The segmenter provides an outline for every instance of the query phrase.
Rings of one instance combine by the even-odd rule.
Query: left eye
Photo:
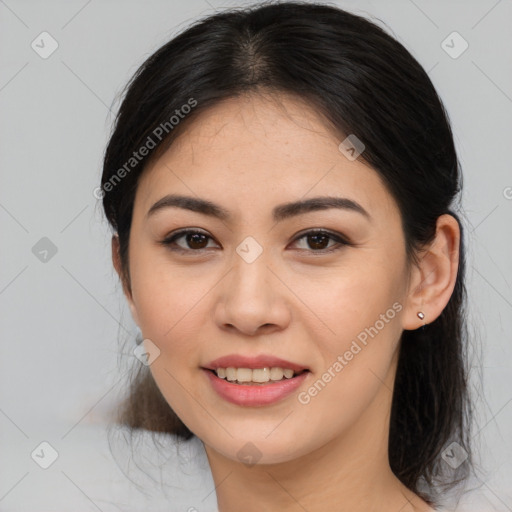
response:
[[[295,239],[295,242],[304,239],[310,247],[316,249],[312,252],[331,252],[339,249],[344,245],[350,245],[349,242],[340,236],[326,231],[310,231]],[[329,241],[333,241],[336,243],[329,247]]]
[[[193,230],[183,230],[160,242],[161,244],[167,246],[172,250],[180,252],[198,252],[208,248],[208,240],[213,240],[212,237],[201,231]],[[314,230],[304,233],[295,239],[294,243],[304,239],[309,246],[312,252],[332,252],[339,249],[343,246],[347,245],[351,245],[349,241],[339,235],[322,230]],[[181,239],[185,239],[186,248],[176,242]],[[336,242],[333,245],[329,246],[330,241]]]

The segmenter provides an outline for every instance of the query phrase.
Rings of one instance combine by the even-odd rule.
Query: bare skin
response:
[[[150,366],[153,377],[172,409],[203,442],[215,481],[219,512],[326,512],[407,512],[432,510],[426,502],[404,487],[391,471],[388,460],[389,418],[400,336],[404,329],[415,329],[439,316],[453,292],[459,257],[459,229],[456,220],[447,214],[438,218],[436,240],[419,254],[420,265],[408,265],[398,207],[376,172],[360,160],[351,161],[337,149],[341,139],[302,101],[283,95],[280,103],[254,95],[229,100],[212,108],[193,121],[168,150],[148,165],[137,188],[129,245],[130,283],[122,283],[134,319],[146,337],[160,349],[160,355]],[[213,390],[201,367],[218,357],[233,353],[246,355],[269,354],[306,366],[311,370],[299,391],[274,404],[260,407],[245,407],[227,402]],[[307,212],[275,222],[270,214],[276,205],[319,196],[346,197],[360,204],[370,217],[353,210],[331,208]],[[223,220],[181,208],[168,206],[147,217],[148,209],[166,194],[179,194],[208,200],[228,210],[232,218]],[[307,391],[368,327],[378,325],[378,331],[314,397]],[[343,245],[326,237],[323,252],[303,232],[321,228],[349,239],[352,245]],[[204,232],[203,245],[184,236],[173,243],[182,253],[160,243],[182,227]],[[264,251],[250,264],[235,249],[250,235]],[[261,453],[255,465],[245,465],[237,453],[250,442]],[[121,275],[117,237],[113,238],[113,262]],[[425,320],[418,319],[418,311],[424,312]]]

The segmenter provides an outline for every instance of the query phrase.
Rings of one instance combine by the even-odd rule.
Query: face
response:
[[[210,449],[231,460],[239,460],[249,441],[256,447],[260,463],[285,462],[308,454],[359,428],[380,397],[392,387],[408,281],[404,239],[398,207],[375,171],[359,160],[349,160],[338,148],[341,141],[303,102],[283,95],[279,103],[255,95],[225,101],[198,117],[161,157],[149,164],[139,182],[134,205],[129,247],[131,287],[130,307],[149,351],[161,351],[149,368],[160,390],[176,414]],[[220,367],[292,367],[308,369],[299,376],[263,384],[233,384],[207,370],[218,357],[239,356],[249,359],[220,362]],[[186,204],[151,207],[169,194],[212,202],[218,209],[189,209]],[[287,204],[323,197],[343,199],[337,207],[317,201],[301,208],[283,208]],[[267,373],[280,378],[278,370],[234,373],[239,378],[266,379]]]

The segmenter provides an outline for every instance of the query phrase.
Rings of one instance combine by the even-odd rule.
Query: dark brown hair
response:
[[[421,330],[403,331],[391,411],[389,446],[389,462],[394,473],[410,489],[431,503],[436,502],[436,491],[442,483],[444,489],[467,477],[471,456],[469,441],[471,405],[468,395],[466,346],[464,233],[453,203],[460,198],[462,177],[447,113],[427,73],[405,48],[379,26],[365,18],[325,4],[286,2],[221,12],[198,21],[161,47],[142,64],[127,86],[105,154],[101,184],[105,214],[119,240],[125,286],[130,289],[128,243],[137,183],[148,161],[159,150],[170,145],[187,123],[221,100],[247,93],[286,93],[304,99],[329,123],[344,134],[355,134],[366,146],[360,158],[378,172],[400,208],[409,262],[415,262],[417,250],[434,239],[437,217],[448,212],[458,220],[461,231],[460,259],[454,292],[440,316]],[[121,409],[118,421],[130,428],[172,433],[187,440],[193,435],[172,410],[157,387],[147,367],[139,364],[133,376],[130,391]],[[467,461],[454,471],[439,456],[451,442],[457,442],[469,455]],[[132,162],[133,153],[144,147],[153,146],[144,157]],[[182,108],[195,102],[194,108]]]

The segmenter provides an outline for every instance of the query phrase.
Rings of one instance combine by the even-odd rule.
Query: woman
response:
[[[368,20],[330,6],[290,2],[216,14],[194,24],[147,58],[128,85],[105,156],[101,188],[105,213],[113,229],[112,257],[134,319],[145,338],[138,355],[145,357],[119,416],[121,424],[188,439],[195,435],[203,442],[216,488],[219,511],[428,511],[442,503],[442,492],[467,475],[470,459],[464,307],[464,253],[462,227],[454,207],[462,183],[449,120],[427,73],[401,44]]]

